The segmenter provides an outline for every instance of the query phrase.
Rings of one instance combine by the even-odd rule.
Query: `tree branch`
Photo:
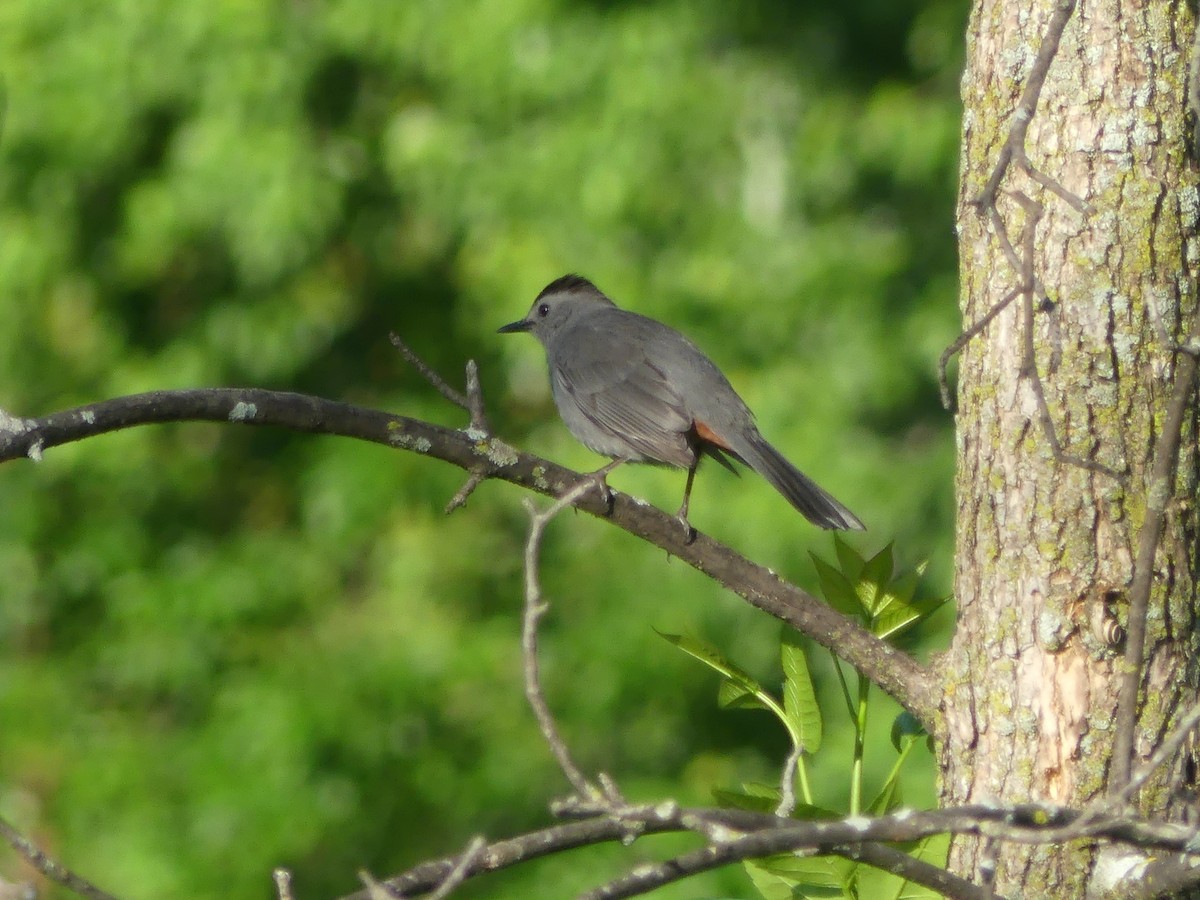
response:
[[[831,852],[848,859],[863,862],[873,867],[902,877],[911,882],[933,889],[949,900],[1005,900],[963,878],[887,845],[876,843],[865,843],[833,848]]]
[[[656,864],[642,864],[626,875],[581,895],[580,900],[615,900],[644,894],[694,875],[763,854],[747,852],[747,848],[755,848],[760,842],[751,837],[740,841],[712,844]],[[822,848],[814,852],[827,853],[866,863],[937,891],[950,900],[985,900],[988,896],[983,889],[945,870],[908,855],[897,849],[879,843],[861,843],[842,846],[836,845]]]
[[[1184,416],[1192,407],[1197,371],[1197,356],[1185,353],[1177,355],[1174,389],[1167,409],[1146,491],[1146,517],[1138,538],[1138,550],[1131,582],[1126,648],[1115,720],[1115,734],[1108,787],[1110,794],[1120,794],[1129,781],[1134,756],[1138,703],[1145,656],[1146,625],[1153,579],[1155,558],[1165,520],[1167,507],[1172,498]],[[1187,345],[1200,339],[1200,315],[1197,315]]]
[[[1008,136],[1002,147],[991,175],[979,197],[974,201],[983,212],[994,206],[999,187],[1012,163],[1016,163],[1040,184],[1050,189],[1080,212],[1088,212],[1088,206],[1078,197],[1033,168],[1028,159],[1025,148],[1028,128],[1034,116],[1047,75],[1058,50],[1062,36],[1076,5],[1075,0],[1060,0],[1051,16],[1018,104],[1013,113]]]
[[[154,392],[109,400],[32,419],[0,416],[0,462],[34,455],[58,445],[137,425],[185,421],[208,421],[288,428],[294,431],[350,437],[429,456],[555,498],[587,476],[517,450],[497,438],[311,396],[258,389],[216,388]],[[910,656],[887,644],[826,604],[700,532],[687,544],[674,516],[613,490],[611,509],[600,498],[587,493],[575,506],[663,549],[735,592],[759,609],[781,619],[832,650],[892,696],[934,734],[940,734],[939,695],[934,675]]]
[[[420,358],[395,332],[389,334],[390,341],[407,361],[448,401],[468,412],[470,419],[470,429],[482,437],[490,436],[491,430],[486,414],[477,365],[473,359],[467,361],[465,371],[466,395],[452,388],[437,372]],[[479,466],[470,470],[468,478],[462,487],[446,505],[445,512],[449,514],[464,505],[471,494],[485,480],[486,474]]]
[[[1022,294],[1022,288],[1018,286],[1013,288],[974,323],[963,331],[943,352],[939,358],[938,371],[939,390],[944,410],[952,413],[956,411],[957,404],[950,388],[948,370],[950,360],[987,327],[994,318],[1010,305],[1012,301]]]
[[[1022,362],[1020,375],[1028,380],[1036,402],[1041,429],[1055,459],[1061,464],[1074,466],[1105,475],[1123,483],[1123,474],[1100,463],[1065,451],[1057,435],[1057,431],[1046,398],[1043,384],[1037,365],[1034,331],[1035,295],[1038,286],[1034,269],[1036,227],[1044,211],[1044,207],[1018,191],[1013,196],[1026,213],[1026,220],[1021,234],[1020,277],[1020,290],[1022,297]]]
[[[1033,331],[1034,297],[1041,287],[1034,271],[1034,229],[1042,214],[1042,206],[1019,191],[1011,194],[1027,214],[1022,238],[1023,252],[1018,254],[1010,239],[1007,226],[997,207],[1000,186],[1012,166],[1016,165],[1034,182],[1057,196],[1082,215],[1090,214],[1091,206],[1056,180],[1037,170],[1029,160],[1026,149],[1027,132],[1035,114],[1051,65],[1058,52],[1063,34],[1076,6],[1076,0],[1057,0],[1016,108],[1012,115],[1009,131],[985,186],[979,195],[970,202],[993,226],[1003,254],[1021,279],[1015,293],[1011,291],[943,352],[939,365],[939,383],[943,404],[949,411],[954,408],[946,373],[949,359],[964,348],[1017,295],[1023,296],[1024,320],[1023,324],[1024,352],[1022,374],[1028,377],[1039,411],[1039,422],[1056,460],[1123,481],[1121,473],[1098,462],[1065,452],[1057,436],[1045,397],[1034,354]]]
[[[90,900],[116,900],[116,898],[92,884],[63,865],[45,854],[4,819],[0,817],[0,837],[6,842],[23,858],[38,871],[51,880]]]
[[[900,863],[891,848],[878,847],[880,842],[909,842],[944,833],[973,835],[1032,844],[1047,844],[1080,839],[1105,839],[1161,852],[1185,852],[1196,831],[1191,826],[1126,817],[1092,818],[1082,811],[1045,804],[1027,804],[1015,806],[971,805],[931,811],[902,810],[880,817],[853,816],[837,820],[792,820],[744,810],[678,807],[673,804],[650,804],[624,809],[621,816],[605,815],[557,826],[499,842],[480,850],[465,869],[467,877],[495,871],[557,852],[595,844],[627,839],[631,819],[647,834],[689,831],[706,837],[708,846],[661,864],[650,864],[597,890],[596,897],[627,897],[698,872],[738,861],[791,852],[834,853],[888,868]],[[385,882],[391,890],[404,894],[434,889],[462,859],[461,854],[421,864]],[[936,877],[909,857],[903,875],[945,893],[949,896],[979,898],[983,889],[943,872]],[[370,900],[363,891],[342,900]],[[931,883],[937,877],[943,887]]]
[[[522,619],[522,653],[526,696],[540,729],[561,769],[580,801],[604,802],[615,807],[625,804],[610,780],[601,777],[601,788],[591,784],[574,761],[550,711],[540,684],[537,642],[537,626],[549,608],[541,592],[539,572],[540,555],[545,530],[552,519],[590,490],[605,489],[601,477],[594,477],[580,481],[543,512],[537,512],[531,501],[525,500],[531,519],[525,552],[524,568],[525,574],[524,611]]]

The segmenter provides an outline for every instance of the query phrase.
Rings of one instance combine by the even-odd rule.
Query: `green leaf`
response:
[[[791,897],[829,898],[850,896],[848,886],[857,864],[839,857],[827,856],[801,857],[791,854],[780,854],[747,862],[752,878],[755,869],[788,883],[793,888]]]
[[[718,688],[718,704],[725,708],[762,708],[774,714],[788,729],[793,741],[797,739],[783,709],[775,698],[768,692],[749,674],[725,658],[715,647],[697,638],[657,632],[663,638],[721,674],[727,680]]]
[[[861,576],[862,570],[865,564],[864,558],[838,535],[834,534],[834,541],[835,552],[838,560],[838,566],[850,583],[857,582]]]
[[[887,590],[894,573],[893,544],[890,542],[865,564],[856,586],[860,602],[870,616],[874,617],[879,615],[887,605],[888,599]]]
[[[915,593],[921,575],[926,565],[923,563],[915,569],[909,571],[892,580],[888,587],[888,592],[893,598],[895,602],[906,604],[910,603]]]
[[[892,724],[890,732],[891,741],[895,749],[899,752],[904,752],[910,744],[926,734],[926,731],[919,721],[910,713],[906,711],[897,715]]]
[[[777,788],[768,793],[747,790],[739,791],[730,789],[714,788],[712,794],[718,805],[724,808],[731,808],[768,813],[773,813],[779,804],[780,797]]]
[[[735,664],[727,660],[717,648],[700,639],[681,635],[658,632],[659,635],[685,652],[708,666],[749,693],[760,695],[766,693],[757,680]]]
[[[868,812],[873,815],[885,815],[902,805],[902,794],[898,779],[899,771],[898,766],[868,807]]]
[[[949,596],[944,597],[926,598],[902,605],[892,605],[873,623],[872,630],[879,638],[897,637],[916,624],[925,619],[947,602]]]
[[[867,614],[851,581],[840,571],[827,563],[815,554],[810,553],[816,569],[823,596],[830,606],[848,616],[861,620],[866,622]]]
[[[739,681],[723,679],[718,687],[718,706],[723,709],[759,709],[771,711],[772,707],[767,704],[754,692],[748,689],[746,685]]]
[[[935,900],[941,900],[942,895],[910,882],[897,875],[862,864],[858,870],[858,896],[872,900]],[[905,853],[939,868],[945,868],[949,846],[948,835],[933,836],[902,846]]]
[[[793,900],[796,896],[793,890],[793,882],[789,879],[778,876],[766,871],[754,861],[744,861],[743,865],[754,886],[764,900]]]
[[[785,719],[798,747],[808,753],[815,753],[820,747],[823,732],[821,712],[816,699],[804,650],[799,643],[800,635],[793,629],[785,627],[781,645],[781,659],[784,678],[783,694]]]
[[[843,813],[826,808],[808,804],[798,803],[793,811],[791,818],[807,821],[814,820],[835,820],[843,818]]]
[[[747,782],[742,784],[740,790],[725,788],[714,788],[712,794],[720,806],[764,812],[774,812],[780,802],[780,794],[778,786],[759,782]],[[797,802],[790,818],[804,821],[825,820],[836,820],[842,818],[843,814],[827,808]]]
[[[912,606],[897,601],[886,604],[886,610],[872,621],[871,630],[876,636],[882,639],[897,636],[905,631],[922,618],[920,611]]]

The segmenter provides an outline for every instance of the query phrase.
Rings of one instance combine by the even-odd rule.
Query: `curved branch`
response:
[[[659,888],[703,872],[746,860],[757,854],[748,852],[754,845],[747,839],[725,843],[711,844],[656,864],[642,864],[628,874],[580,895],[580,900],[615,900],[647,894]],[[933,889],[949,900],[1005,900],[976,885],[943,869],[915,858],[897,849],[878,843],[862,843],[819,848],[831,854],[867,864],[900,876],[906,880]]]
[[[520,451],[477,429],[457,430],[410,418],[307,395],[258,389],[216,388],[153,392],[113,399],[32,419],[18,419],[0,412],[0,463],[27,455],[37,460],[45,449],[135,425],[184,421],[207,421],[280,427],[302,432],[344,436],[402,449],[445,461],[485,478],[505,480],[542,494],[556,496],[589,477]],[[908,655],[882,641],[824,603],[718,542],[700,533],[687,544],[674,516],[613,490],[611,511],[593,491],[577,501],[577,507],[659,547],[734,591],[756,607],[784,621],[839,655],[904,706],[933,734],[940,734],[939,699],[932,672]]]
[[[648,863],[624,878],[596,890],[591,897],[628,897],[716,866],[783,853],[804,851],[842,855],[884,868],[957,897],[981,896],[969,882],[915,859],[899,860],[892,848],[882,847],[879,842],[909,842],[944,833],[991,836],[1001,840],[1043,845],[1081,839],[1105,839],[1158,851],[1184,851],[1194,831],[1187,825],[1124,817],[1094,820],[1079,810],[1045,804],[1028,804],[1009,807],[978,804],[929,811],[901,810],[879,817],[854,816],[836,820],[794,820],[744,810],[679,807],[668,802],[624,809],[620,815],[604,815],[555,826],[488,845],[475,856],[465,872],[469,878],[560,852],[596,844],[628,839],[630,823],[636,822],[644,834],[689,831],[708,838],[705,847],[660,864]],[[404,895],[435,888],[461,860],[460,855],[424,862],[384,883]],[[370,900],[366,892],[356,892],[341,900]]]
[[[524,500],[532,519],[526,544],[524,569],[525,575],[524,607],[522,626],[522,647],[525,694],[539,728],[559,766],[580,801],[606,801],[611,804],[624,803],[615,788],[602,773],[600,788],[591,784],[574,761],[549,708],[540,682],[538,652],[538,624],[550,608],[542,593],[538,564],[545,530],[554,517],[577,500],[584,492],[604,486],[603,478],[594,476],[579,482],[545,510],[537,512],[531,499]]]
[[[1148,614],[1154,577],[1154,561],[1166,519],[1167,509],[1174,495],[1174,483],[1183,431],[1184,417],[1193,406],[1198,364],[1196,356],[1184,353],[1178,356],[1172,397],[1168,405],[1147,485],[1145,520],[1138,537],[1138,549],[1129,591],[1128,624],[1124,662],[1115,717],[1115,732],[1108,789],[1111,794],[1120,794],[1129,782],[1134,759],[1138,704],[1144,665]],[[1187,344],[1200,339],[1200,316],[1194,322]]]
[[[1017,107],[1013,113],[1007,139],[1002,147],[991,175],[981,194],[973,202],[983,211],[993,208],[999,187],[1011,164],[1015,162],[1040,184],[1051,190],[1080,212],[1086,213],[1091,209],[1086,203],[1056,182],[1037,172],[1028,160],[1025,148],[1027,132],[1035,113],[1048,72],[1057,54],[1063,34],[1076,6],[1076,0],[1058,0],[1046,29]]]
[[[44,853],[5,820],[0,817],[0,837],[26,861],[47,878],[69,889],[80,896],[92,900],[117,900],[112,895],[97,887],[62,864]]]

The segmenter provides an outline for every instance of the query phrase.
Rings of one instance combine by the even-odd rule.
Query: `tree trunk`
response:
[[[1082,0],[1071,14],[1050,67],[1025,142],[1030,165],[1054,184],[1023,169],[1019,151],[1000,186],[994,220],[974,202],[986,189],[1059,3],[1054,0],[976,0],[968,31],[959,222],[963,321],[977,322],[1032,274],[1036,289],[1016,297],[964,348],[959,371],[956,586],[960,625],[945,661],[946,734],[940,757],[942,803],[1046,801],[1081,806],[1106,791],[1125,643],[1115,622],[1124,622],[1139,533],[1146,516],[1148,478],[1178,360],[1171,343],[1184,340],[1195,312],[1197,182],[1189,151],[1186,100],[1194,16],[1185,2]],[[1133,766],[1147,758],[1174,718],[1196,700],[1196,425],[1193,401],[1185,420],[1174,491],[1155,562]],[[1011,897],[1083,897],[1094,870],[1093,850],[1080,843],[1048,849],[1006,844],[995,856],[997,891]],[[984,841],[956,839],[950,863],[958,873],[978,880],[990,864]],[[1143,810],[1169,811],[1175,762],[1141,793]],[[1044,427],[1038,384],[1062,452],[1087,462],[1057,458]],[[1079,213],[1056,186],[1085,200],[1091,211]]]

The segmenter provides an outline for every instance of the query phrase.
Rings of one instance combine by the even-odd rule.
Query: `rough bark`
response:
[[[1002,181],[996,209],[1020,258],[1022,229],[1035,221],[1032,244],[1033,304],[1018,296],[964,349],[959,370],[956,590],[960,624],[945,663],[946,736],[940,752],[942,803],[1041,800],[1080,806],[1103,792],[1109,775],[1122,648],[1112,624],[1123,620],[1138,534],[1145,516],[1148,475],[1178,359],[1170,344],[1183,338],[1195,313],[1197,182],[1189,155],[1186,86],[1195,16],[1184,2],[1080,2],[1064,30],[1025,142],[1032,166],[1092,207],[1086,216],[1018,166]],[[961,302],[965,323],[976,322],[1022,282],[996,226],[976,205],[1007,137],[1013,114],[1058,1],[976,0],[968,33],[960,204]],[[1172,719],[1196,698],[1195,414],[1186,418],[1173,502],[1156,558],[1135,762],[1149,755]],[[1092,849],[1079,845],[1049,848],[1008,845],[998,850],[996,889],[1007,896],[1082,896],[1093,871]],[[960,874],[978,878],[987,863],[982,842],[972,838],[955,841],[951,866]],[[1122,473],[1121,479],[1056,458],[1042,427],[1038,383],[1063,451]],[[1144,810],[1168,809],[1167,774],[1141,795]],[[1036,377],[1024,366],[1026,324],[1031,323]],[[1016,191],[1043,205],[1042,215],[1017,201]]]

